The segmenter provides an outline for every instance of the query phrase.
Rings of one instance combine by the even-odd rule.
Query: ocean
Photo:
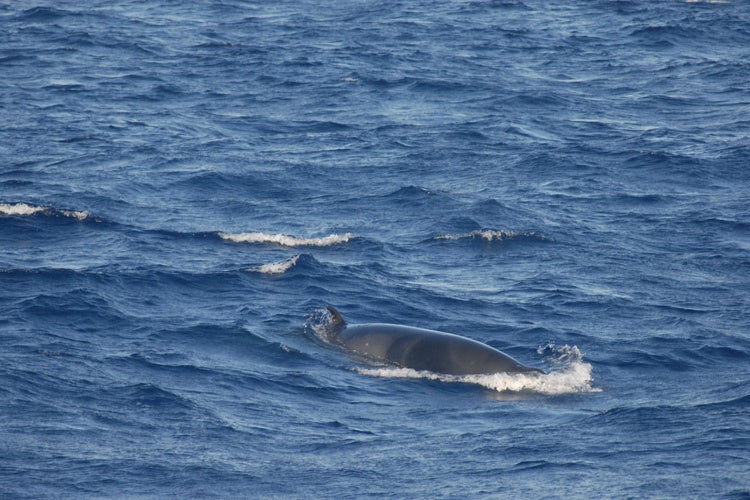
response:
[[[750,3],[743,0],[709,1],[393,0],[311,1],[170,0],[124,1],[0,1],[0,497],[6,498],[750,498]],[[394,323],[460,334],[501,350],[545,373],[452,376],[369,362],[325,341],[330,304],[352,323]]]

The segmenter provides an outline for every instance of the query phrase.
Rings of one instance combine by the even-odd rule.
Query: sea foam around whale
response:
[[[440,374],[427,371],[417,371],[409,368],[393,367],[367,368],[356,368],[357,372],[366,375],[385,378],[409,378],[435,380],[447,383],[465,383],[478,385],[499,392],[522,393],[536,393],[550,396],[575,393],[596,392],[602,391],[593,385],[592,366],[583,360],[583,356],[577,347],[565,345],[560,347],[549,345],[544,348],[540,348],[538,352],[551,349],[554,353],[552,362],[555,366],[553,370],[545,374],[527,373],[505,373],[466,375],[461,376]]]

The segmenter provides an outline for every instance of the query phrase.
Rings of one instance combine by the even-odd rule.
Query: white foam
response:
[[[60,212],[63,216],[74,218],[80,221],[82,221],[86,219],[90,216],[90,213],[86,211],[69,211],[65,210]]]
[[[457,376],[440,374],[426,371],[417,371],[412,369],[388,367],[378,368],[357,368],[358,372],[367,375],[388,378],[421,378],[431,380],[437,380],[448,383],[467,383],[479,385],[498,392],[533,393],[548,395],[558,395],[576,393],[601,392],[601,389],[592,386],[592,366],[588,363],[584,362],[581,354],[577,347],[564,346],[559,348],[550,344],[539,348],[538,353],[551,352],[551,356],[547,358],[557,368],[547,374],[529,373],[505,373]]]
[[[266,264],[253,268],[247,270],[253,272],[258,272],[264,274],[283,274],[296,265],[301,255],[298,254],[286,260],[278,262]]]
[[[557,395],[586,392],[600,392],[600,389],[592,387],[591,365],[587,363],[575,364],[563,371],[545,374],[501,373],[485,375],[468,375],[462,376],[446,375],[424,371],[418,371],[406,368],[357,368],[358,372],[367,375],[386,378],[422,378],[430,380],[437,380],[448,383],[467,383],[479,385],[498,392],[524,392],[548,395]]]
[[[531,237],[541,239],[545,239],[544,237],[533,232],[520,233],[516,232],[501,230],[476,230],[468,233],[440,235],[434,237],[435,240],[447,240],[454,241],[464,239],[476,239],[480,238],[489,241],[501,241],[510,240],[519,237]]]
[[[332,234],[324,237],[316,238],[301,238],[280,234],[270,234],[258,232],[230,234],[232,233],[218,233],[222,239],[238,243],[273,243],[289,247],[310,246],[324,247],[348,242],[355,237],[352,233],[338,234]]]
[[[61,215],[67,217],[74,218],[80,221],[84,220],[90,216],[90,212],[82,211],[56,210],[51,208],[36,206],[23,203],[7,204],[9,203],[0,203],[0,213],[8,215],[16,215],[27,216],[39,213],[43,213],[46,215]]]
[[[3,213],[7,215],[32,215],[46,210],[45,208],[36,206],[29,205],[25,203],[18,203],[14,204],[0,203],[0,213]]]

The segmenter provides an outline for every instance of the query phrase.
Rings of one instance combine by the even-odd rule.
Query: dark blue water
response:
[[[272,2],[155,0],[147,2],[2,2],[0,17],[0,497],[20,497],[526,497],[749,497],[750,483],[750,4],[744,1],[338,1]],[[352,322],[393,322],[458,333],[489,344],[550,374],[452,377],[364,363],[318,339],[331,303]]]

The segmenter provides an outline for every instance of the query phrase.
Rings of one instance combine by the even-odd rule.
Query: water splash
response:
[[[323,308],[312,311],[305,321],[305,332],[326,343],[331,343],[334,330],[332,327],[332,315],[327,309]]]

